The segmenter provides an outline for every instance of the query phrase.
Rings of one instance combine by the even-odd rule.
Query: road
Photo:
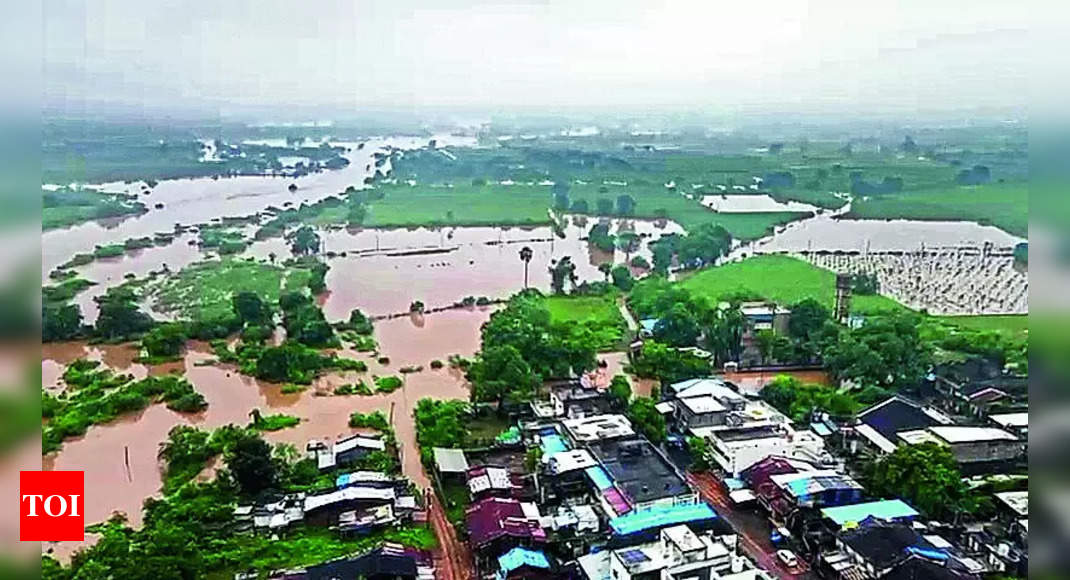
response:
[[[817,576],[810,571],[808,565],[802,561],[794,568],[790,569],[783,565],[776,556],[776,549],[769,539],[770,529],[768,522],[757,514],[736,508],[727,495],[727,491],[713,475],[708,473],[687,474],[688,482],[698,490],[702,497],[714,507],[716,512],[728,522],[739,535],[740,543],[744,550],[760,567],[774,574],[782,580],[816,580]]]
[[[434,553],[436,568],[436,580],[474,580],[475,574],[472,557],[468,545],[459,541],[456,535],[455,530],[446,517],[444,510],[435,494],[429,489],[428,497],[430,497],[428,513],[428,517],[440,545]]]
[[[617,302],[619,311],[626,322],[629,333],[634,334],[638,329],[638,324],[627,307],[626,302],[624,297],[620,297]]]

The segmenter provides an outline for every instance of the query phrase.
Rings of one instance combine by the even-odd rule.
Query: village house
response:
[[[852,436],[849,447],[852,453],[863,451],[878,455],[894,452],[899,443],[898,432],[922,429],[936,425],[953,425],[952,419],[935,409],[922,405],[904,397],[897,395],[871,406],[857,414],[855,424],[847,429]]]
[[[901,443],[914,444],[930,442],[948,447],[965,475],[1001,472],[1006,471],[1024,456],[1024,444],[1014,435],[1004,430],[992,427],[961,426],[955,425],[939,425],[922,429],[898,432],[898,437]]]

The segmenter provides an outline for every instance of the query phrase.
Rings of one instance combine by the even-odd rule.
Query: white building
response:
[[[698,535],[684,524],[664,529],[660,532],[658,541],[620,549],[589,554],[579,558],[579,565],[589,580],[618,580],[649,579],[668,580],[678,578],[705,578],[711,580],[765,580],[769,578],[766,573],[756,568],[751,561],[737,551],[737,537],[733,535],[720,536]]]

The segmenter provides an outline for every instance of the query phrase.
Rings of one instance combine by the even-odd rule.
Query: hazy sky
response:
[[[711,110],[863,112],[980,111],[1015,113],[1026,105],[1026,10],[1016,1],[776,1],[747,0],[676,2],[612,0],[531,2],[438,0],[326,1],[229,0],[191,1],[99,0],[44,0],[45,93],[47,105],[76,110],[86,101],[133,105],[219,108],[225,111],[270,108],[284,112],[316,107],[342,112],[368,106],[398,110],[445,107],[552,109],[556,107],[653,109],[667,106]]]

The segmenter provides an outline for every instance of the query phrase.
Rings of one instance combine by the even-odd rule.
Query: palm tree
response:
[[[524,288],[528,289],[528,266],[533,256],[533,252],[531,248],[525,245],[520,251],[519,254],[520,259],[524,262]]]

